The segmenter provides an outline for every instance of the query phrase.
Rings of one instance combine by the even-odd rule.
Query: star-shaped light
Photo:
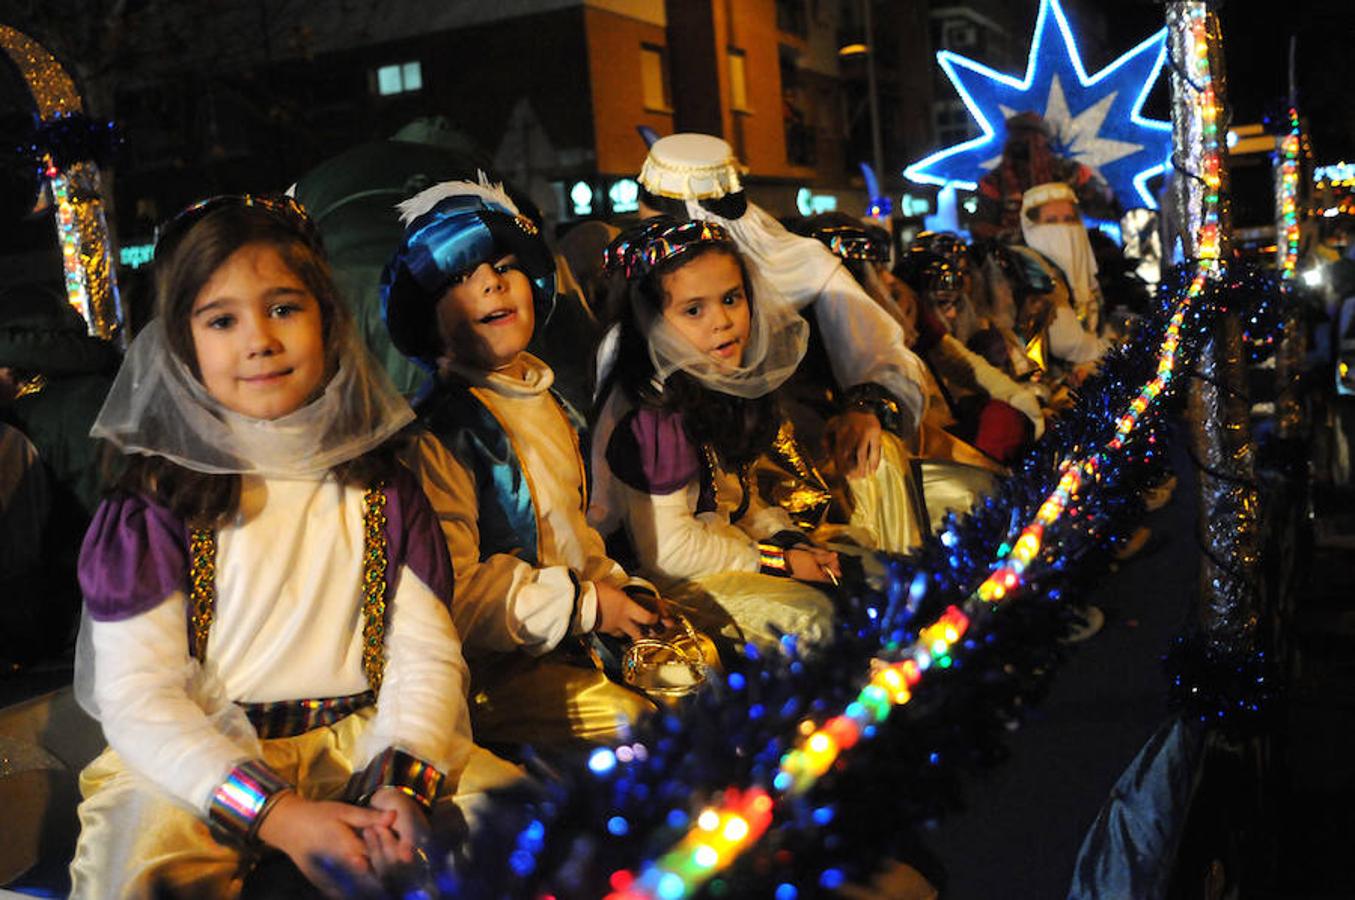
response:
[[[982,135],[933,154],[909,166],[903,174],[913,181],[973,190],[984,173],[998,165],[1006,138],[1005,119],[1019,112],[1032,111],[1042,114],[1055,134],[1055,152],[1099,170],[1125,208],[1158,206],[1146,184],[1149,178],[1164,171],[1171,151],[1171,123],[1142,117],[1140,110],[1164,63],[1166,51],[1166,28],[1156,33],[1092,76],[1088,76],[1059,0],[1042,0],[1032,40],[1025,79],[1006,75],[950,51],[940,51],[936,57],[980,127]]]

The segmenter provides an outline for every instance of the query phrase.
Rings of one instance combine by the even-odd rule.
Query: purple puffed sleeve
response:
[[[453,594],[453,571],[445,538],[428,500],[415,476],[400,466],[387,489],[387,515],[385,528],[388,546],[396,551],[387,555],[387,590],[394,591],[400,564],[407,565],[441,601],[450,605]]]
[[[686,432],[680,414],[646,407],[632,411],[617,424],[606,449],[606,459],[616,477],[633,489],[656,495],[671,494],[699,478],[700,462],[697,449]]]
[[[140,495],[128,495],[103,501],[97,509],[83,542],[78,565],[78,577],[90,617],[97,621],[121,621],[156,607],[174,591],[186,591],[188,576],[187,530],[183,522],[164,507]]]

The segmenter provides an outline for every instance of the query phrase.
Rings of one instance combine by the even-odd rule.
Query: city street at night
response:
[[[515,0],[0,0],[0,835],[0,898],[453,898],[1035,900],[1324,900],[1355,896],[1346,838],[1355,831],[1355,594],[1355,93],[1355,5],[1339,0]]]

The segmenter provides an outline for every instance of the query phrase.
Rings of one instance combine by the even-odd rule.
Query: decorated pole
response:
[[[1199,468],[1201,561],[1199,623],[1210,650],[1223,655],[1249,648],[1256,625],[1256,578],[1259,544],[1257,499],[1243,356],[1242,325],[1235,311],[1216,315],[1199,356],[1187,403],[1192,445]],[[1228,250],[1227,168],[1222,139],[1225,132],[1225,82],[1219,21],[1206,2],[1174,0],[1167,5],[1168,39],[1172,59],[1171,74],[1174,153],[1173,201],[1185,255],[1211,267],[1217,275]]]
[[[1283,331],[1275,351],[1276,396],[1275,401],[1275,426],[1278,437],[1288,439],[1298,436],[1302,421],[1302,405],[1299,397],[1298,382],[1306,349],[1306,343],[1294,297],[1296,268],[1299,259],[1304,193],[1303,183],[1307,148],[1301,120],[1296,106],[1291,74],[1290,102],[1285,122],[1286,130],[1278,136],[1275,161],[1276,217],[1277,246],[1276,267],[1285,298]]]
[[[93,157],[91,134],[102,127],[85,119],[83,102],[71,75],[47,49],[28,35],[0,23],[0,49],[20,73],[31,96],[39,123],[32,147],[43,183],[50,191],[68,301],[87,323],[89,334],[118,342],[125,340],[113,250],[106,220],[99,168]]]

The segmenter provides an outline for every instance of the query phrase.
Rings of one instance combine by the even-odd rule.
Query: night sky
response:
[[[1316,164],[1355,159],[1355,0],[1287,0],[1281,3],[1258,0],[1227,0],[1217,5],[1224,32],[1224,51],[1234,123],[1254,123],[1281,112],[1287,102],[1289,37],[1297,37],[1296,75],[1299,107],[1309,124]],[[1080,35],[1087,70],[1094,72],[1158,28],[1164,21],[1163,3],[1152,0],[1064,0],[1075,30],[1078,26],[1079,8],[1093,8],[1103,11],[1109,23],[1106,48]],[[1144,110],[1149,116],[1170,118],[1168,78],[1164,71]],[[1032,3],[1031,22],[1038,3]]]

